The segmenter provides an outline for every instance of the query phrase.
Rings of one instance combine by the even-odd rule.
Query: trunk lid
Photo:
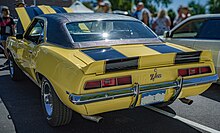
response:
[[[151,45],[137,44],[134,45],[120,45],[109,47],[99,48],[83,49],[78,51],[74,53],[74,56],[85,63],[86,65],[81,68],[85,74],[96,74],[98,75],[107,73],[112,72],[130,70],[139,69],[139,70],[143,69],[167,66],[171,66],[171,65],[191,63],[199,62],[212,61],[211,51],[196,51],[191,49],[176,45],[172,44],[153,44]]]

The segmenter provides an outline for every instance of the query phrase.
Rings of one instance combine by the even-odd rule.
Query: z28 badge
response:
[[[158,74],[157,71],[156,67],[154,70],[155,73],[154,74],[150,74],[150,80],[154,81],[156,78],[161,78],[162,76],[162,74]]]

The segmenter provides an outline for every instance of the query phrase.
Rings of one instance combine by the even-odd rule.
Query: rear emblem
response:
[[[162,74],[158,74],[156,67],[154,70],[154,74],[150,74],[150,80],[154,81],[156,78],[161,78],[162,76]]]

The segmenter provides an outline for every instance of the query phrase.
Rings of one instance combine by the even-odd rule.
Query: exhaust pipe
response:
[[[188,104],[186,105],[191,105],[193,102],[194,101],[189,99],[183,98],[178,99],[183,103]]]
[[[103,120],[103,117],[99,116],[91,116],[85,115],[81,115],[82,117],[88,120],[93,121],[98,123]]]

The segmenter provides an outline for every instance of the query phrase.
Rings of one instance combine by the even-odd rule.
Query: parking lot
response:
[[[100,124],[83,119],[79,114],[74,113],[71,123],[65,126],[53,128],[48,125],[46,119],[44,119],[43,112],[41,108],[40,97],[40,90],[32,81],[27,78],[23,81],[17,82],[12,81],[10,78],[8,69],[3,66],[4,60],[3,55],[0,55],[0,97],[4,106],[6,107],[6,113],[2,113],[0,117],[0,132],[13,132],[13,131],[22,133],[31,132],[35,132],[39,133],[46,132],[77,132],[81,133],[88,132],[131,133],[161,132],[184,132],[188,133],[201,132],[220,132],[220,87],[214,84],[210,89],[201,95],[192,97],[189,98],[195,101],[191,106],[183,104],[179,100],[175,102],[167,108],[160,109],[153,107],[140,107],[133,109],[122,110],[100,114],[104,119]],[[6,125],[7,121],[13,123],[10,125]],[[1,106],[0,113],[4,111]]]

